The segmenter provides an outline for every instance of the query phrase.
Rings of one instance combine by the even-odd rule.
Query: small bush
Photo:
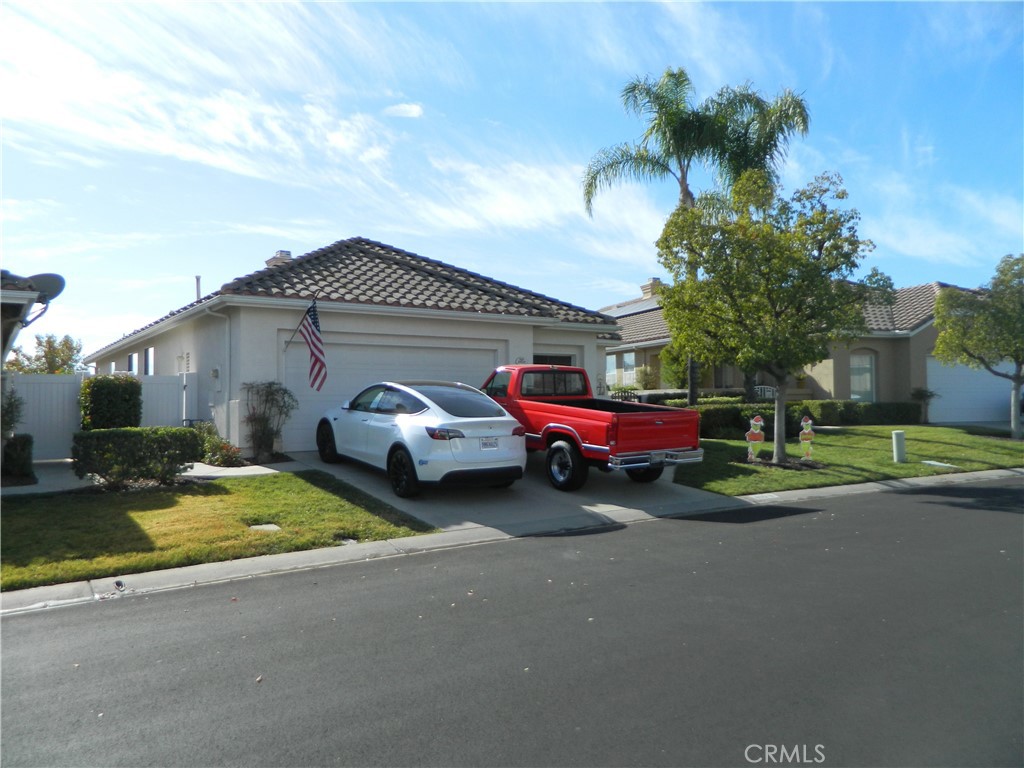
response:
[[[17,434],[4,442],[2,456],[2,472],[0,472],[4,478],[13,480],[15,484],[31,484],[37,482],[33,469],[33,437],[28,434]]]
[[[272,458],[275,439],[280,435],[283,425],[298,406],[298,400],[288,389],[278,382],[265,382],[243,383],[242,390],[245,394],[246,404],[246,413],[242,420],[249,430],[250,441],[255,459],[258,463],[268,461]]]
[[[208,422],[195,422],[193,427],[201,437],[203,454],[201,460],[205,463],[213,466],[226,467],[237,467],[247,464],[241,456],[241,450],[229,442],[220,437],[215,424]]]
[[[3,435],[12,434],[16,428],[18,424],[22,421],[24,408],[24,399],[18,395],[16,389],[12,386],[4,392],[0,406],[0,421],[2,421],[2,431]]]
[[[202,457],[202,439],[194,429],[183,427],[151,427],[147,428],[125,428],[83,431],[75,434],[72,447],[73,470],[79,478],[91,475],[101,478],[109,487],[118,488],[137,481],[155,481],[164,485],[171,484],[178,475]]]
[[[698,405],[710,405],[733,404],[739,404],[743,402],[743,398],[739,396],[708,396],[699,398]]]
[[[124,375],[104,375],[85,379],[81,387],[79,399],[81,409],[83,430],[127,428],[139,427],[142,419],[142,383],[132,376]]]

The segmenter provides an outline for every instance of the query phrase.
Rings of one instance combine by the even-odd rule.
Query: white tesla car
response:
[[[401,497],[417,495],[421,483],[468,483],[507,487],[523,476],[526,461],[525,430],[514,417],[481,391],[462,383],[424,381],[420,382],[382,382],[366,388],[351,400],[326,412],[317,426],[316,441],[320,458],[326,462],[337,461],[342,455],[386,470],[395,494]]]

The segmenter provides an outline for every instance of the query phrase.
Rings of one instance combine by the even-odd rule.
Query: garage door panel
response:
[[[976,370],[963,365],[945,366],[932,356],[927,359],[928,388],[939,395],[929,404],[929,421],[933,423],[984,422],[1000,422],[1009,420],[1010,382],[985,370]],[[1009,366],[1001,366],[999,370],[1009,371]]]
[[[284,382],[301,404],[283,428],[283,450],[315,450],[315,425],[325,410],[351,398],[368,385],[385,380],[437,379],[463,382],[478,387],[499,363],[499,350],[492,348],[458,348],[417,345],[328,344],[324,345],[328,369],[327,381],[320,392],[310,389],[308,381],[309,355],[304,345],[291,345],[284,358]]]

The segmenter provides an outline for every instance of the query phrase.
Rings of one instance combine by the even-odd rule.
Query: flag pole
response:
[[[303,321],[305,318],[305,311],[303,317],[300,322],[296,327],[293,332],[291,336],[284,346],[283,351],[286,351],[288,346],[293,340],[298,331],[301,326]],[[322,288],[317,290],[313,297],[311,301],[311,306],[313,305],[323,289]],[[306,311],[308,313],[308,306]]]

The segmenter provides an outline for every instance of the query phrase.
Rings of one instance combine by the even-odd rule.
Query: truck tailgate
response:
[[[615,437],[616,445],[612,447],[612,454],[624,454],[634,452],[649,452],[653,450],[664,450],[697,448],[699,441],[699,414],[695,411],[680,409],[666,409],[648,413],[634,413],[620,414],[615,417],[617,427]]]

